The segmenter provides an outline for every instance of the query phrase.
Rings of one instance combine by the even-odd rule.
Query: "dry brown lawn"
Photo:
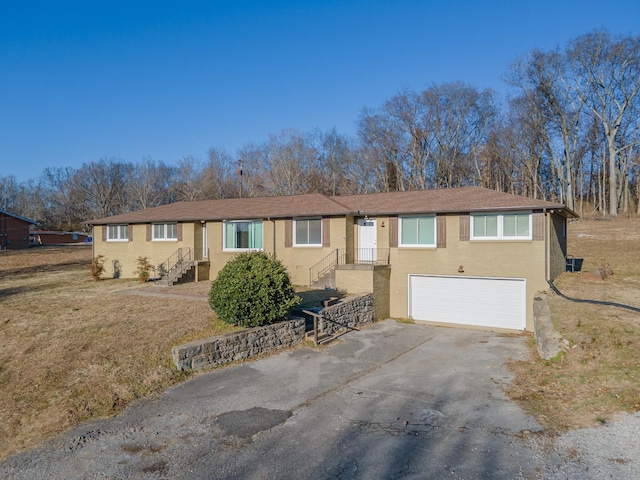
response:
[[[93,281],[89,271],[91,247],[44,247],[27,250],[0,253],[0,458],[38,443],[44,439],[90,418],[114,415],[132,400],[161,391],[188,376],[175,370],[170,358],[171,347],[184,341],[230,331],[230,327],[218,321],[206,301],[138,296],[122,293],[141,289],[154,292],[169,292],[166,288],[129,280],[111,280]],[[210,282],[173,287],[170,292],[206,296]]]
[[[532,352],[530,361],[514,362],[510,365],[517,377],[508,390],[508,394],[519,402],[524,409],[534,414],[551,432],[596,425],[614,419],[620,411],[632,412],[640,410],[640,313],[608,306],[571,302],[551,293],[548,298],[555,327],[570,344],[569,352],[551,361],[539,360],[530,341]],[[584,259],[583,272],[591,270],[606,262],[611,264],[614,274],[602,282],[588,281],[579,273],[565,273],[554,282],[561,292],[572,298],[601,300],[640,307],[640,219],[634,218],[615,221],[578,221],[568,225],[568,253]]]

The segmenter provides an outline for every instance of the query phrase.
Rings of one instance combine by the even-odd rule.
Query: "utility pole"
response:
[[[240,189],[239,194],[240,192],[240,198],[244,197],[243,196],[243,160],[239,158],[238,162],[238,166],[237,173],[239,175],[240,179]]]

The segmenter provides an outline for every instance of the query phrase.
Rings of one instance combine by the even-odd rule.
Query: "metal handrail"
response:
[[[309,269],[309,285],[311,285],[325,274],[338,265],[353,264],[389,265],[390,261],[390,248],[358,248],[354,250],[354,258],[347,261],[347,249],[336,249]]]
[[[161,278],[168,276],[173,272],[181,268],[186,262],[195,262],[203,260],[205,258],[209,258],[209,250],[207,247],[207,256],[204,255],[205,249],[203,248],[194,248],[188,247],[185,249],[179,248],[166,260],[158,266],[158,272]]]
[[[354,254],[355,252],[354,264],[388,265],[390,261],[390,248],[356,248]]]
[[[303,309],[302,312],[312,317],[314,322],[313,329],[314,344],[317,347],[319,343],[319,323],[320,321],[333,323],[344,329],[351,331],[359,331],[357,328],[349,326],[328,318],[323,315],[322,311],[318,313],[308,310]]]
[[[165,261],[159,264],[157,270],[160,277],[161,278],[167,275],[181,260],[183,256],[183,248],[178,248],[175,252],[168,257]]]
[[[339,264],[341,259],[344,263],[344,258],[346,254],[345,249],[335,249],[335,250],[318,262],[318,263],[311,267],[309,271],[310,275],[310,286],[315,281],[322,277],[326,273]]]

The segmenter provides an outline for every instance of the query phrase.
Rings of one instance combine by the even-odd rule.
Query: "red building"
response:
[[[33,245],[52,245],[75,244],[79,243],[84,244],[90,243],[91,239],[89,234],[81,232],[53,231],[48,231],[36,230],[31,232],[33,239]]]
[[[0,250],[26,248],[30,246],[30,229],[31,225],[35,225],[37,222],[21,216],[4,211],[0,208]]]

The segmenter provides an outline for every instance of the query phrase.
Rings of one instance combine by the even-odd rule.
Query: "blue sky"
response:
[[[459,80],[481,89],[492,88],[504,95],[507,89],[502,79],[512,61],[535,48],[549,50],[593,29],[606,28],[611,34],[640,35],[640,1],[621,0],[608,4],[593,0],[490,1],[362,1],[170,1],[41,1],[0,3],[0,175],[15,175],[19,181],[38,178],[46,167],[80,167],[82,163],[110,157],[135,162],[146,156],[172,164],[188,154],[204,160],[208,149],[216,146],[234,155],[243,144],[264,142],[269,134],[292,128],[304,132],[334,128],[347,135],[355,134],[357,119],[363,107],[377,107],[404,87],[419,90],[434,84]]]

